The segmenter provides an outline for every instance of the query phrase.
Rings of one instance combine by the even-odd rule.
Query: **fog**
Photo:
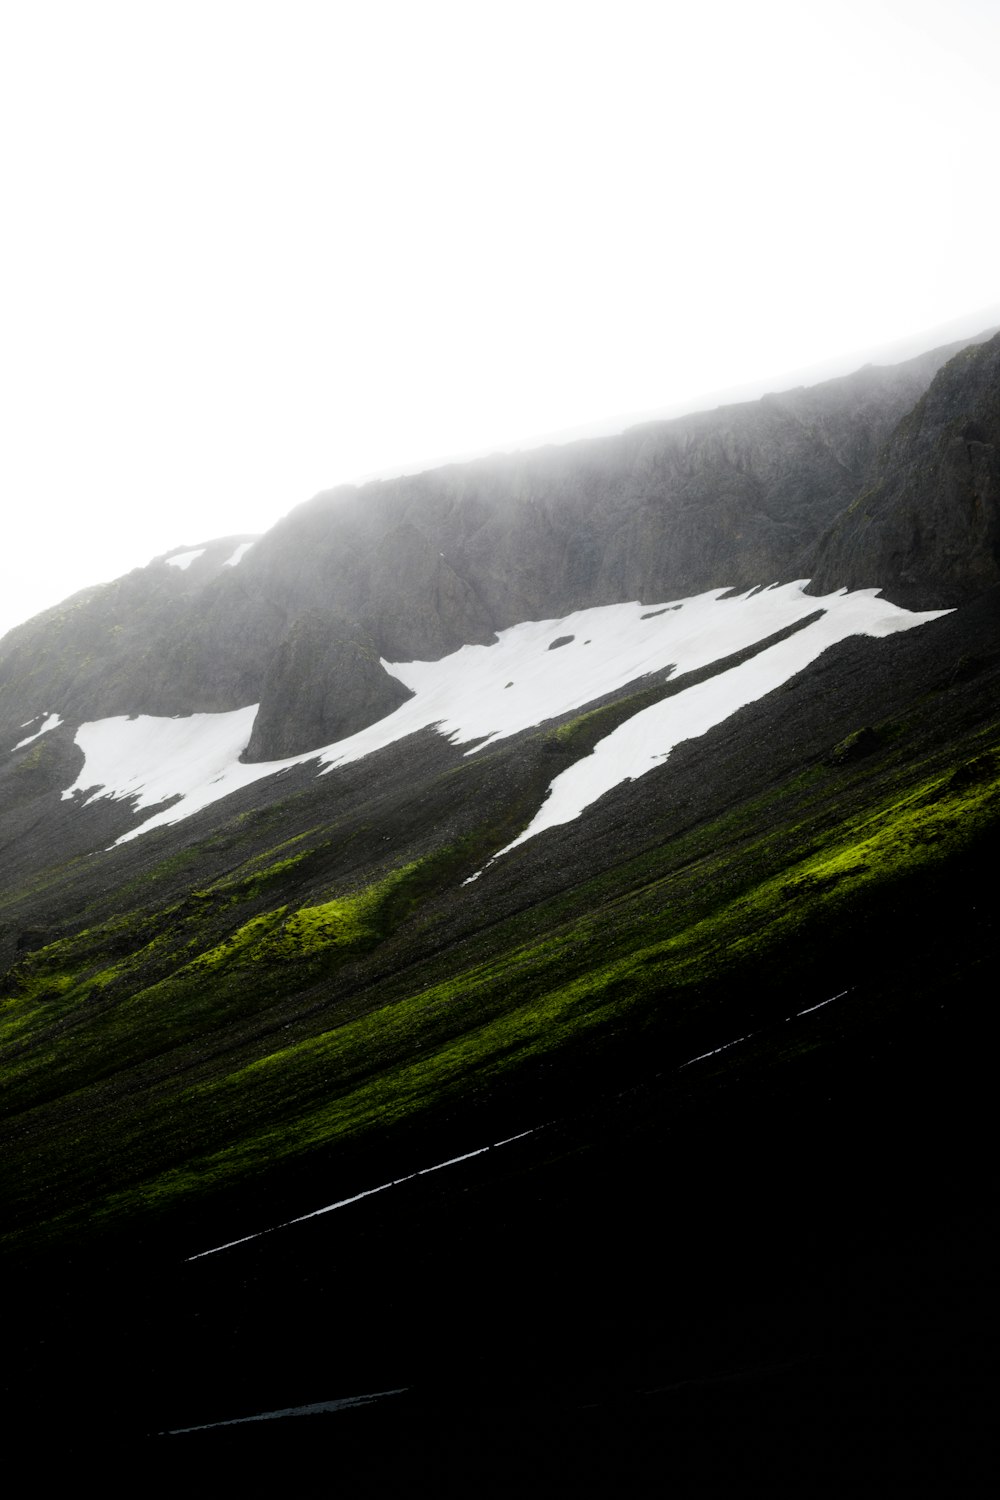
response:
[[[837,5],[612,3],[304,3],[40,4],[5,8],[0,23],[0,121],[6,146],[0,370],[5,433],[0,458],[5,525],[0,631],[79,588],[212,536],[260,531],[322,487],[547,438],[598,430],[842,372],[886,349],[891,359],[997,321],[995,150],[1000,112],[992,72],[1000,41],[1000,7],[974,0],[848,0]]]

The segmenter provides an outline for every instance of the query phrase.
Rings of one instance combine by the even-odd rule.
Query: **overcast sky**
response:
[[[165,550],[231,532],[260,531],[322,487],[660,411],[697,406],[708,393],[779,388],[808,370],[839,371],[907,338],[913,349],[1000,319],[996,149],[1000,134],[1000,5],[994,0],[701,0],[696,4],[633,0],[287,1],[11,0],[0,10],[0,128],[5,226],[0,241],[0,485],[4,496],[0,631],[83,586],[115,576]]]

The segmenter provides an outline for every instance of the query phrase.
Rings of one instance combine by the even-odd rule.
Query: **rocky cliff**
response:
[[[928,604],[954,604],[1000,580],[1000,337],[999,333],[986,342],[966,348],[944,365],[914,409],[902,420],[878,456],[869,485],[835,521],[817,548],[811,572],[818,587],[890,585],[898,596]]]
[[[11,632],[0,645],[0,733],[11,735],[32,715],[57,708],[67,722],[136,712],[169,715],[262,704],[247,758],[266,761],[321,743],[341,726],[360,727],[398,703],[398,690],[376,660],[433,659],[525,619],[557,617],[573,609],[629,599],[661,601],[713,587],[747,587],[819,573],[825,587],[866,582],[943,603],[996,577],[997,339],[979,347],[950,346],[893,367],[866,367],[850,376],[675,420],[644,424],[612,437],[490,458],[407,477],[329,491],[300,506],[229,567],[236,537],[204,545],[184,568],[162,558],[110,584],[86,591]]]

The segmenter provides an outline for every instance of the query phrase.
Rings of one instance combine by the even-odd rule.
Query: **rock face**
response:
[[[817,588],[890,584],[899,595],[931,605],[957,603],[1000,580],[1000,333],[987,342],[967,348],[945,365],[926,393],[896,429],[879,456],[872,483],[834,523],[817,548],[814,574]]]
[[[110,583],[82,591],[8,633],[0,643],[0,720],[5,730],[52,702],[67,720],[143,712],[164,715],[210,710],[252,701],[284,617],[254,595],[237,569],[224,565],[244,538],[228,537],[191,550],[202,553],[184,570],[161,558]]]
[[[382,718],[412,694],[382,667],[376,647],[366,632],[320,611],[309,611],[300,618],[275,652],[263,682],[261,704],[243,760],[252,762],[281,759],[345,737]]]
[[[239,537],[206,544],[181,568],[162,558],[108,585],[85,591],[8,634],[0,645],[0,734],[15,742],[19,725],[40,711],[60,711],[67,723],[119,714],[172,715],[262,705],[249,757],[278,757],[326,743],[396,706],[399,691],[376,660],[434,659],[525,619],[557,617],[577,608],[635,599],[653,604],[717,586],[746,587],[815,574],[822,586],[878,584],[903,602],[949,603],[997,577],[998,340],[975,346],[950,346],[893,367],[866,367],[851,376],[679,419],[645,424],[613,437],[513,454],[317,495],[259,539],[236,568],[225,566]]]
[[[524,619],[557,616],[573,609],[631,598],[656,601],[724,584],[744,586],[795,576],[808,549],[868,482],[877,451],[953,350],[941,350],[893,368],[866,368],[849,377],[667,422],[644,424],[618,436],[489,459],[317,496],[274,528],[247,562],[268,572],[261,589],[284,604],[299,589],[310,602],[333,598],[348,617],[363,619],[384,655],[438,655]]]

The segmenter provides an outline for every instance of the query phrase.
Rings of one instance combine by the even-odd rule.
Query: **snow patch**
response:
[[[382,663],[416,695],[393,718],[410,708],[415,716],[434,714],[440,731],[458,745],[484,738],[472,753],[479,753],[487,745],[545,721],[565,715],[644,676],[674,671],[693,671],[761,639],[817,610],[824,601],[806,598],[799,583],[767,601],[721,600],[722,588],[684,601],[685,610],[643,620],[648,608],[636,601],[581,610],[559,619],[525,622],[499,633],[497,642],[489,646],[466,646],[438,662]],[[550,643],[563,635],[585,638],[589,651],[566,649],[549,652]]]
[[[238,759],[249,740],[257,704],[227,713],[192,715],[184,718],[116,717],[81,725],[74,739],[86,758],[77,780],[62,793],[63,800],[88,792],[81,803],[83,807],[102,797],[117,800],[134,798],[136,811],[179,797],[181,801],[157,814],[118,840],[120,844],[151,828],[182,819],[230,793],[297,761],[244,765]]]
[[[194,549],[176,554],[165,559],[167,565],[176,567],[185,571],[195,560],[204,555],[207,549],[203,547],[199,549]]]
[[[12,752],[31,743],[42,735],[59,726],[64,721],[57,712],[47,716],[39,729],[32,734],[19,741],[13,748]],[[26,727],[37,720],[30,720],[20,727]]]
[[[741,637],[741,625],[763,610],[771,624],[756,636],[762,639],[791,621],[798,609],[802,617],[820,607],[825,611],[818,620],[746,662],[634,715],[597,744],[594,751],[555,778],[538,813],[516,839],[497,852],[496,859],[544,830],[573,820],[608,791],[627,780],[634,780],[656,768],[679,742],[700,737],[741,708],[765,696],[811,664],[827,648],[855,634],[883,637],[930,621],[950,611],[910,613],[878,597],[880,590],[841,591],[821,599],[805,596],[800,582],[721,602],[718,616],[707,622],[697,641],[685,641],[685,666],[698,659],[710,638],[715,659],[734,653],[749,642]],[[732,603],[742,606],[737,616],[723,619],[723,610]],[[693,611],[682,616],[686,629]]]
[[[232,554],[225,560],[221,566],[226,567],[237,567],[245,555],[253,547],[254,541],[240,543]]]
[[[477,755],[497,740],[580,710],[607,694],[645,677],[677,680],[751,646],[821,610],[821,618],[754,659],[637,714],[598,743],[595,751],[555,779],[537,816],[501,854],[547,828],[571,820],[612,787],[655,769],[681,740],[696,737],[799,672],[831,644],[852,634],[884,635],[921,624],[948,611],[912,614],[878,598],[878,590],[840,591],[823,598],[805,596],[803,581],[726,598],[722,588],[660,608],[632,602],[581,610],[560,619],[524,622],[500,633],[492,646],[467,645],[439,661],[381,664],[414,694],[391,714],[343,740],[284,760],[245,765],[240,762],[257,710],[256,704],[224,714],[197,714],[181,719],[143,717],[110,719],[82,725],[75,740],[85,754],[85,766],[64,797],[90,790],[90,797],[134,798],[138,811],[177,798],[118,841],[186,817],[233,791],[292,767],[318,760],[323,775],[430,727]],[[588,648],[548,649],[561,634],[581,638]]]

